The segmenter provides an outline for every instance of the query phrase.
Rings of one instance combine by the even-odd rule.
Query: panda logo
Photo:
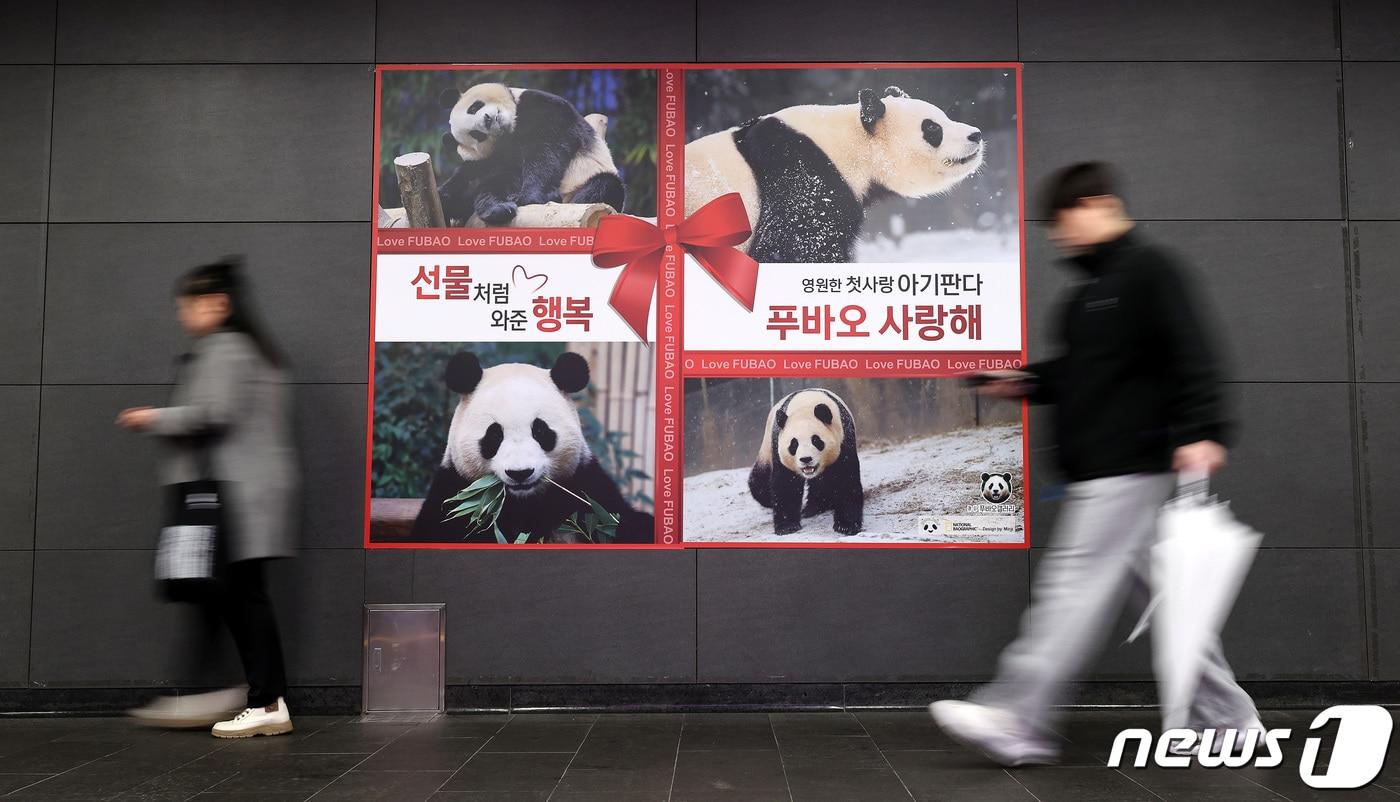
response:
[[[996,504],[1004,503],[1010,498],[1012,489],[1012,477],[1011,473],[1001,474],[983,473],[982,478],[982,484],[981,495],[989,502]]]
[[[920,528],[922,533],[926,535],[933,535],[938,534],[939,529],[936,519],[931,517],[924,517],[920,519]]]

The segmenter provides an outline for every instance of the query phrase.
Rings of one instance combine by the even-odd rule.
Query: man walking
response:
[[[1044,213],[1052,222],[1051,237],[1081,276],[1059,313],[1060,356],[1019,370],[987,374],[982,393],[1055,405],[1060,465],[1067,481],[1066,500],[1051,543],[1041,563],[1020,635],[1001,655],[995,682],[978,690],[969,701],[937,701],[929,707],[936,722],[952,737],[1005,766],[1053,763],[1059,754],[1052,731],[1054,706],[1062,701],[1066,683],[1084,670],[1130,596],[1137,606],[1149,599],[1146,572],[1159,509],[1175,490],[1178,472],[1209,475],[1225,465],[1230,432],[1217,354],[1185,270],[1171,255],[1139,235],[1125,211],[1112,171],[1103,163],[1082,163],[1063,169],[1048,182]],[[1252,700],[1237,684],[1216,640],[1207,655],[1189,723],[1192,728],[1261,728]]]

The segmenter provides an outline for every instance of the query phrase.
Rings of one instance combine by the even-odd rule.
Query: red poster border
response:
[[[685,73],[692,69],[1008,69],[1015,74],[1021,314],[1021,351],[929,355],[941,358],[1015,356],[1027,360],[1027,344],[1024,131],[1022,63],[1016,62],[830,61],[822,62],[628,62],[396,64],[376,64],[374,84],[370,310],[365,456],[363,545],[366,550],[425,549],[452,550],[572,550],[785,549],[933,549],[1028,550],[1031,530],[1029,422],[1028,405],[1021,403],[1022,434],[1023,540],[1018,543],[893,543],[684,541],[680,535],[683,518],[680,468],[683,462],[684,378],[696,374],[682,369],[682,360],[689,356],[729,352],[687,352],[684,347],[684,307],[683,258],[668,246],[657,288],[655,353],[658,396],[656,425],[655,543],[599,546],[595,544],[484,544],[371,541],[371,525],[377,266],[380,253],[459,253],[464,245],[412,246],[382,245],[378,219],[383,73],[401,71],[648,69],[657,70],[657,219],[660,226],[682,222],[683,205],[663,203],[664,153],[667,145],[665,84],[669,74],[675,82],[674,114],[679,121],[670,143],[680,151],[675,179],[676,197],[683,198]],[[491,246],[494,253],[590,253],[591,233],[586,246]],[[676,411],[671,420],[675,444],[671,460],[663,457],[668,418],[661,412],[668,388]],[[663,328],[663,310],[669,307],[674,318],[674,356],[668,380],[666,334]],[[676,535],[674,543],[660,543],[667,511],[675,520]],[[556,229],[511,229],[512,236],[537,237],[559,234]],[[407,237],[441,233],[442,229],[393,229]],[[919,352],[851,353],[852,356],[910,356]],[[906,376],[928,377],[928,371],[882,374],[887,377]],[[675,299],[668,302],[665,296],[668,279],[673,283]],[[673,483],[668,500],[662,484],[668,477]],[[705,376],[743,376],[733,371]],[[488,232],[461,236],[485,238]]]

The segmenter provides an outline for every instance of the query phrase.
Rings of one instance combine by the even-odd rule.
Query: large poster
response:
[[[1019,67],[1014,64],[601,65],[385,66],[377,70],[373,331],[366,544],[370,547],[518,548],[863,546],[1026,547],[1025,434],[1022,405],[977,398],[960,378],[979,371],[1022,366],[1025,350]]]

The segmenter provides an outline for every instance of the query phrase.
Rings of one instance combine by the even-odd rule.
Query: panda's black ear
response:
[[[833,419],[833,415],[829,406],[823,403],[819,403],[813,408],[813,412],[816,418],[822,422],[825,426],[831,426]]]
[[[1002,474],[1009,487],[1012,482],[1012,474],[1008,473],[1006,474]]]
[[[882,99],[870,88],[859,90],[860,118],[863,126],[868,133],[873,133],[877,121],[883,117],[886,110]]]
[[[462,395],[472,394],[483,376],[483,370],[478,359],[473,352],[459,352],[450,359],[445,370],[445,381],[450,390]]]
[[[780,409],[775,413],[775,428],[780,430],[786,426],[788,418],[787,414],[784,410]]]
[[[981,480],[984,484],[991,476],[991,474],[987,473],[983,473],[981,479]]]
[[[552,380],[561,391],[565,393],[579,392],[587,387],[589,382],[589,366],[586,360],[577,353],[565,352],[560,354],[550,372]]]
[[[440,106],[445,109],[450,109],[454,107],[456,103],[461,97],[462,93],[454,88],[443,89],[440,95],[439,100]]]
[[[897,86],[892,85],[885,88],[883,95],[885,97],[895,97],[906,98],[911,97],[903,90]]]

